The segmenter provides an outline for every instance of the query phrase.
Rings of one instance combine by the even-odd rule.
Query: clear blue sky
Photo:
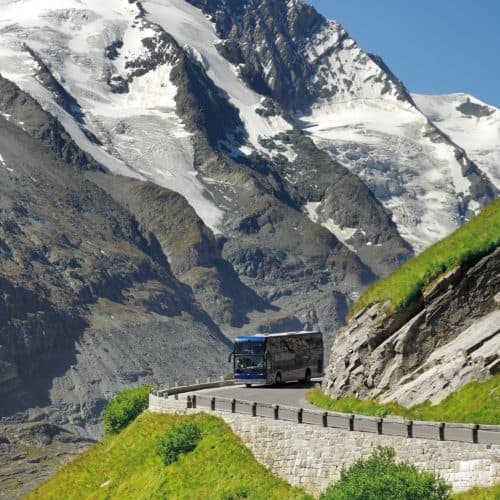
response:
[[[411,91],[422,93],[440,93],[463,92],[469,93],[489,103],[500,107],[500,0],[306,0],[329,18],[338,20],[364,50],[381,56],[392,70],[406,85]]]

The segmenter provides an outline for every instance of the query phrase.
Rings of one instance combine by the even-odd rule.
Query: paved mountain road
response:
[[[200,396],[204,396],[217,397],[271,404],[272,405],[277,404],[282,406],[299,407],[319,410],[319,408],[312,405],[306,399],[306,393],[318,383],[314,381],[310,383],[288,383],[281,386],[254,386],[247,388],[243,385],[238,385],[226,387],[206,389],[190,393],[188,394],[196,394]]]

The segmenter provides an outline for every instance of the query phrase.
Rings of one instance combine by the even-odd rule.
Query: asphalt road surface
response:
[[[196,394],[210,396],[247,401],[253,401],[259,403],[267,403],[272,405],[276,404],[284,406],[308,408],[317,410],[318,408],[309,403],[305,397],[307,392],[317,384],[319,384],[319,380],[308,383],[289,383],[279,386],[254,386],[247,388],[243,385],[237,385],[228,387],[207,389],[195,392]]]

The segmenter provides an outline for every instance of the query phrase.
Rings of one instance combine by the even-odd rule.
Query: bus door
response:
[[[272,356],[270,352],[266,352],[265,356],[265,360],[266,372],[267,383],[271,383],[274,382],[272,374]]]

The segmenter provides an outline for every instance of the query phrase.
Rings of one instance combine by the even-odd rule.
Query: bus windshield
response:
[[[264,369],[264,357],[261,355],[235,355],[235,373],[262,372]]]
[[[263,356],[265,351],[265,343],[263,342],[241,341],[243,342],[236,342],[234,346],[234,353],[237,355],[244,355],[242,354],[254,356],[255,355],[259,355]]]

